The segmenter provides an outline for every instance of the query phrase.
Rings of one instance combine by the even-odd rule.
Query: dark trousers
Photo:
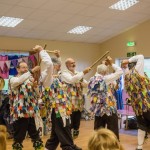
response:
[[[71,134],[70,126],[70,122],[69,119],[66,119],[66,125],[64,128],[62,118],[56,118],[55,110],[53,108],[51,117],[52,123],[52,129],[50,137],[47,141],[45,147],[49,150],[56,150],[57,147],[59,143],[59,141],[61,145],[60,145],[63,150],[73,150],[74,145],[73,140]]]
[[[33,142],[41,140],[40,139],[39,132],[37,131],[35,123],[35,119],[33,118],[19,118],[18,120],[13,123],[14,129],[14,141],[15,143],[19,143],[21,144],[25,138],[26,137],[26,133],[28,130],[28,133],[31,138]]]
[[[150,133],[150,111],[146,111],[148,112],[143,112],[143,115],[137,116],[136,115],[138,126],[138,128],[145,131]]]
[[[77,111],[72,112],[71,117],[71,129],[78,130],[79,130],[81,117],[81,112],[79,110]]]
[[[107,129],[108,129],[114,132],[118,139],[119,139],[119,133],[118,122],[118,118],[117,114],[112,114],[111,116],[107,116],[106,114],[101,117],[102,116],[95,116],[94,126],[94,130],[96,130],[100,128],[105,128],[106,124],[107,125]]]

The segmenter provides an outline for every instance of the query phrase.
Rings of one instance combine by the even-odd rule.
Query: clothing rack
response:
[[[32,50],[26,50],[20,49],[22,50],[13,49],[9,50],[11,49],[4,49],[0,48],[0,52],[6,52],[4,53],[9,52],[32,52],[34,50],[30,49]]]

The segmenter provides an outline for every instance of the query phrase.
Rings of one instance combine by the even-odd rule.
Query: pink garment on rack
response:
[[[28,65],[30,69],[34,68],[37,64],[37,60],[35,56],[34,55],[30,55],[28,58]]]
[[[9,68],[8,68],[6,63],[4,62],[8,60],[8,56],[6,56],[0,55],[0,65],[1,63],[0,68],[0,76],[5,79],[8,79],[9,75]]]

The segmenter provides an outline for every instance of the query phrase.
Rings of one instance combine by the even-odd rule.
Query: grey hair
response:
[[[55,65],[61,65],[61,61],[56,57],[51,57],[52,63]]]
[[[104,64],[99,64],[101,65],[97,66],[97,73],[100,74],[107,74],[109,70],[107,66]]]

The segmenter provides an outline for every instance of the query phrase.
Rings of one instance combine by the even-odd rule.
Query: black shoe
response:
[[[141,149],[135,148],[137,149],[135,150],[143,150]]]
[[[81,148],[76,145],[75,144],[73,148],[75,149],[73,150],[82,150],[82,148]]]
[[[14,142],[12,146],[13,150],[22,150],[23,146],[21,143],[19,143],[15,142],[15,144]]]
[[[33,146],[35,150],[40,150],[44,148],[43,142],[40,140],[39,141],[35,141],[33,142]]]
[[[76,139],[79,135],[79,130],[74,130],[73,133],[73,139]]]

